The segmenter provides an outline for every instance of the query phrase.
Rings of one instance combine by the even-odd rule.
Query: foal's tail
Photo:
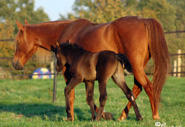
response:
[[[132,72],[132,68],[130,63],[127,57],[125,56],[127,55],[121,54],[116,54],[115,56],[118,61],[123,65],[124,65],[126,70],[130,72]]]
[[[153,99],[156,104],[157,108],[159,106],[160,100],[161,92],[166,80],[167,76],[170,59],[168,50],[167,45],[162,27],[161,26],[156,20],[152,19],[148,19],[144,21],[147,29],[149,42],[149,51],[154,63],[154,67],[153,84]]]

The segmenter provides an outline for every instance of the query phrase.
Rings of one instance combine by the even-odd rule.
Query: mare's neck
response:
[[[34,41],[37,41],[37,45],[40,47],[51,51],[55,49],[53,48],[57,46],[55,45],[56,41],[59,41],[60,37],[61,34],[64,29],[71,21],[60,21],[56,22],[49,22],[33,25],[28,25],[27,28],[28,33],[32,33],[30,34],[35,37],[36,40]]]

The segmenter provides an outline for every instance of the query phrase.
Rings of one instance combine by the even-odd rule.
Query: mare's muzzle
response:
[[[23,66],[19,60],[15,60],[13,59],[12,63],[14,68],[17,70],[22,70],[24,68],[24,64]]]

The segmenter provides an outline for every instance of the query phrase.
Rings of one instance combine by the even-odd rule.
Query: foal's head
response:
[[[62,69],[64,65],[65,67],[65,65],[67,62],[67,61],[66,57],[62,54],[61,47],[59,43],[60,42],[56,42],[56,46],[55,55],[57,59],[57,65],[56,69],[59,73]]]

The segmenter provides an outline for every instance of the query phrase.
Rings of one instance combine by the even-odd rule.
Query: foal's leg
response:
[[[100,102],[100,106],[95,120],[98,121],[101,119],[104,108],[107,98],[107,94],[106,87],[107,81],[99,81],[99,88],[100,96],[99,100]]]
[[[141,85],[135,78],[134,76],[134,86],[132,90],[133,94],[136,100],[138,96],[140,94],[142,90],[142,86]],[[118,120],[123,120],[127,118],[129,111],[130,110],[132,105],[130,101],[129,101],[127,105],[123,111],[122,111],[121,115]]]
[[[69,97],[71,97],[69,95],[72,89],[75,89],[73,88],[81,82],[82,81],[79,81],[74,78],[72,78],[69,83],[65,88],[65,91],[63,92],[65,92],[66,106],[67,120],[74,121],[74,118],[72,117],[70,105],[70,101]]]
[[[114,73],[112,77],[114,82],[120,87],[125,94],[127,98],[131,103],[133,105],[136,116],[138,120],[142,120],[143,119],[141,115],[140,114],[139,110],[135,101],[135,99],[132,93],[132,92],[128,87],[125,81],[124,76],[123,69],[120,64],[119,64],[117,69],[115,73]]]
[[[90,93],[88,91],[89,88],[87,87],[91,87],[93,85],[94,88],[94,82],[87,82],[89,83],[85,83],[86,89],[86,96],[87,100],[86,100],[88,105],[90,106],[89,104],[89,100],[93,100],[94,107],[93,105],[93,107],[91,106],[91,111],[92,113],[92,108],[96,113],[98,113],[98,109],[99,110],[97,106],[94,104],[94,100],[93,97],[94,93],[92,93],[94,92]],[[103,110],[102,117],[103,119],[108,120],[112,120],[113,119],[113,115],[109,112],[104,112]],[[92,99],[89,99],[90,96],[88,95],[92,95]],[[92,120],[94,118],[93,113],[92,115]],[[93,88],[92,88],[93,90],[95,89]]]
[[[121,82],[123,83],[117,83],[117,84],[122,90],[125,94],[127,98],[131,103],[133,106],[136,116],[137,120],[142,120],[143,119],[140,113],[136,103],[135,100],[134,96],[133,95],[131,90],[130,90],[125,82]]]
[[[92,120],[95,120],[95,108],[93,96],[94,92],[94,82],[90,82],[86,83],[85,87],[86,85],[86,96],[87,96],[86,100],[88,105],[90,106],[92,115]]]

